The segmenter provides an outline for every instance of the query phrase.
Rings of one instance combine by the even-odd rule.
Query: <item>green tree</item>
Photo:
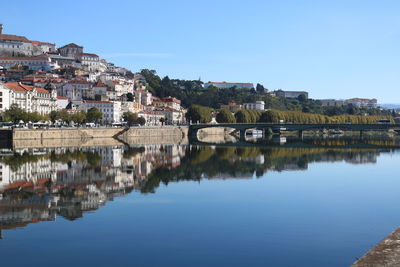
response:
[[[137,119],[137,123],[141,125],[142,126],[146,124],[146,119],[142,117],[140,117]]]
[[[57,111],[59,120],[63,121],[64,122],[69,123],[71,120],[71,116],[68,112],[68,111],[64,109],[59,111]]]
[[[59,112],[55,111],[51,111],[49,114],[50,119],[52,123],[56,123],[54,122],[57,121],[59,118]]]
[[[95,107],[93,107],[89,109],[86,115],[86,121],[90,122],[94,122],[96,123],[102,118],[103,114],[102,112]]]
[[[17,105],[16,104],[12,104],[9,109],[4,112],[4,117],[6,121],[11,121],[15,123],[17,123],[22,120],[22,121],[27,122],[28,116],[27,118],[27,113],[23,110]]]
[[[194,123],[199,123],[197,122],[204,123],[209,123],[212,119],[212,112],[211,108],[203,106],[197,105],[192,105],[188,110],[187,115],[186,115],[188,120],[193,122]]]
[[[89,114],[83,111],[78,111],[80,112],[75,113],[70,116],[70,120],[73,121],[78,124],[82,124],[85,121],[87,121],[87,114]],[[91,120],[88,121],[92,122]]]
[[[236,122],[236,118],[235,117],[229,110],[225,109],[221,109],[218,113],[216,117],[216,121],[219,123],[234,123]]]
[[[236,122],[241,123],[249,123],[251,122],[251,118],[249,112],[246,110],[239,110],[239,111],[235,113]]]
[[[128,111],[129,112],[124,112],[122,117],[124,121],[126,121],[128,125],[128,126],[132,126],[134,124],[139,123],[137,122],[138,118],[137,114],[133,113]]]

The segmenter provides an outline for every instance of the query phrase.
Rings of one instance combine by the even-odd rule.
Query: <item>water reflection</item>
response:
[[[95,210],[114,198],[135,191],[143,193],[154,193],[161,183],[165,184],[181,181],[200,181],[204,179],[248,179],[263,177],[271,171],[279,171],[306,170],[312,162],[335,162],[342,161],[352,164],[374,164],[381,153],[391,153],[399,147],[398,139],[388,138],[340,138],[326,139],[308,138],[301,140],[294,138],[288,138],[284,144],[272,140],[253,143],[223,144],[208,146],[189,145],[185,146],[173,145],[156,145],[129,147],[71,148],[46,149],[34,150],[22,149],[14,151],[2,149],[0,159],[0,230],[17,228],[42,221],[54,221],[58,215],[72,221],[82,217],[84,213]]]

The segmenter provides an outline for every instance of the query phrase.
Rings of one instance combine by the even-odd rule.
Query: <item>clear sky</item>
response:
[[[201,0],[173,0],[109,1],[99,0],[61,1],[0,0],[0,23],[4,24],[4,33],[22,35],[32,40],[54,42],[59,46],[72,42],[83,45],[86,52],[99,54],[103,58],[134,71],[144,68],[155,69],[162,76],[167,75],[171,78],[194,79],[201,77],[202,81],[259,82],[269,89],[308,90],[312,98],[326,98],[375,97],[382,103],[400,103],[400,53],[400,1],[378,0],[313,1]]]

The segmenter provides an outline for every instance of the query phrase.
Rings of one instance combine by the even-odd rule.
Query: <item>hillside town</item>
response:
[[[154,126],[165,125],[177,125],[190,123],[191,119],[187,115],[187,110],[194,100],[188,100],[192,96],[186,96],[184,104],[176,95],[154,94],[149,88],[149,79],[141,73],[134,73],[127,69],[116,65],[103,59],[92,51],[86,51],[83,46],[74,43],[70,43],[59,47],[54,43],[32,40],[27,37],[3,33],[3,25],[0,24],[0,113],[8,110],[12,107],[17,107],[25,112],[46,115],[56,112],[63,112],[72,116],[81,112],[98,111],[99,116],[96,120],[96,124],[109,125],[121,125],[129,119],[129,114],[134,114],[135,118],[141,118],[140,125]],[[306,102],[309,98],[309,93],[305,91],[290,91],[280,90],[270,91],[266,89],[259,90],[260,85],[255,86],[251,83],[211,82],[204,83],[198,80],[198,84],[203,91],[212,88],[219,90],[252,90],[279,99],[301,99]],[[264,111],[274,107],[267,107],[264,100],[255,100],[251,102],[236,103],[234,99],[224,100],[219,99],[217,105],[208,105],[214,108],[226,109],[233,113],[243,110]],[[321,108],[352,106],[358,108],[378,108],[377,99],[353,98],[348,100],[325,99],[316,100]],[[167,80],[182,90],[186,89],[180,80]],[[303,108],[299,111],[309,112],[310,107]]]
[[[23,36],[2,33],[3,26],[0,24],[0,112],[8,110],[11,106],[15,105],[27,112],[35,112],[44,115],[53,111],[66,110],[70,115],[81,111],[86,112],[92,108],[98,109],[102,114],[99,123],[108,125],[120,123],[123,119],[123,113],[130,112],[145,119],[146,125],[176,124],[185,123],[185,115],[186,111],[181,105],[181,101],[173,97],[167,97],[159,98],[154,96],[146,88],[146,81],[143,76],[138,73],[133,73],[124,68],[116,66],[93,53],[87,53],[82,46],[72,43],[57,48],[56,44],[52,43],[30,40]]]

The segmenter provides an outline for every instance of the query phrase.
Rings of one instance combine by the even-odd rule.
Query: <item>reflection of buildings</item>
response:
[[[1,150],[3,157],[0,156],[0,230],[26,226],[31,223],[43,221],[54,221],[57,215],[72,220],[82,217],[85,212],[95,210],[114,198],[138,189],[142,192],[154,192],[161,182],[209,179],[250,179],[261,176],[269,171],[307,170],[309,162],[326,162],[343,161],[356,164],[375,163],[381,150],[372,150],[325,148],[318,147],[314,148],[276,146],[248,147],[190,147],[175,145],[150,145],[143,147],[98,147],[75,149],[59,148],[52,150],[31,150],[23,149],[14,153]]]
[[[162,146],[158,145],[133,149],[127,149],[120,147],[104,147],[77,149],[66,149],[60,148],[55,150],[42,152],[22,150],[17,153],[0,158],[0,230],[26,226],[26,224],[43,221],[54,221],[57,215],[73,220],[82,216],[84,212],[97,209],[108,201],[140,188],[143,179],[155,169],[162,166],[170,168],[179,166],[181,158],[185,152],[184,148],[176,145]]]

